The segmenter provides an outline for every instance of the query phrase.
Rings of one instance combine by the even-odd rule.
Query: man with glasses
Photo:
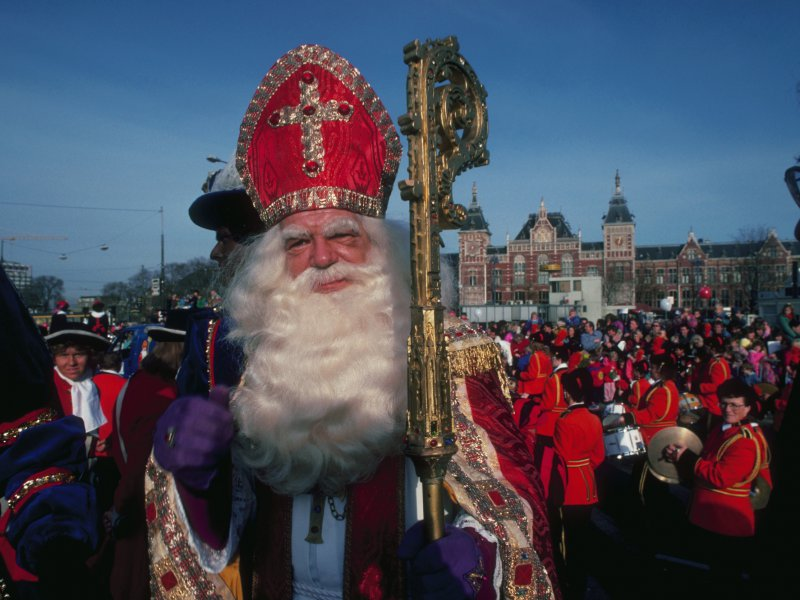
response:
[[[679,471],[693,475],[694,490],[689,512],[689,520],[696,528],[701,548],[708,553],[707,559],[712,568],[712,574],[717,581],[734,589],[741,584],[741,573],[754,558],[752,545],[755,532],[755,517],[750,498],[752,484],[765,466],[765,452],[749,416],[757,398],[752,388],[738,379],[729,379],[720,385],[717,392],[723,422],[711,431],[700,456],[688,449],[671,443],[665,449],[665,458],[678,464]]]

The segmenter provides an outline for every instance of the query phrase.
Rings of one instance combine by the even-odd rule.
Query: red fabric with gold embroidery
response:
[[[496,373],[488,372],[478,376],[467,377],[465,381],[470,407],[475,424],[486,431],[496,452],[502,474],[514,488],[516,492],[526,500],[530,506],[533,514],[534,548],[551,579],[554,590],[559,590],[558,586],[544,498],[544,491],[534,465],[534,460],[522,434],[516,426],[506,400],[501,395],[501,387]]]

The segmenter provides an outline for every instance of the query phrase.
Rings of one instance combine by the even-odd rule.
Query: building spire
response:
[[[547,215],[547,211],[546,210],[544,201],[544,197],[542,196],[540,200],[539,214],[539,218],[542,219],[546,219]]]
[[[616,171],[615,180],[615,195],[621,195],[622,191],[621,190],[620,176],[618,168]]]
[[[477,193],[477,186],[476,182],[473,182],[472,187],[472,197],[471,201],[470,208],[477,208],[478,206]]]

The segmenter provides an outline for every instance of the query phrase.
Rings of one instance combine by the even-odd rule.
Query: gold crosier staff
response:
[[[465,208],[452,202],[452,185],[455,177],[467,169],[488,164],[486,91],[467,62],[460,54],[456,37],[449,37],[443,40],[410,43],[404,47],[404,61],[409,67],[407,82],[407,112],[398,121],[402,133],[408,137],[409,178],[399,183],[401,197],[409,202],[410,218],[412,293],[411,330],[408,342],[408,407],[405,454],[411,458],[423,485],[424,519],[427,539],[431,541],[441,538],[445,530],[442,484],[449,459],[456,451],[451,402],[450,381],[441,299],[440,268],[441,230],[458,228],[466,218]]]

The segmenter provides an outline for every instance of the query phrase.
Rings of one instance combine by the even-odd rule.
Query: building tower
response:
[[[635,224],[622,191],[618,170],[615,177],[615,190],[609,202],[608,212],[603,219],[603,300],[605,305],[610,308],[635,307],[635,283],[634,279],[635,267]]]
[[[477,186],[473,182],[472,191],[472,198],[467,211],[467,218],[464,224],[458,232],[459,244],[459,280],[461,287],[459,297],[462,305],[484,304],[491,300],[486,297],[487,284],[487,275],[486,271],[487,259],[487,252],[490,244],[491,236],[488,224],[478,203],[477,192]]]

